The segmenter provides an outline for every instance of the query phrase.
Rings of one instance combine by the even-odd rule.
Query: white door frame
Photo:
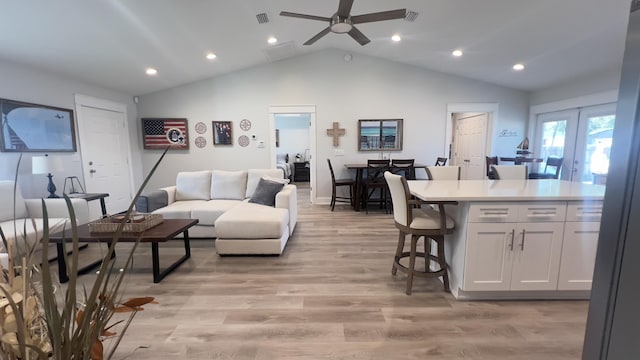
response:
[[[83,106],[123,113],[125,125],[125,129],[129,129],[127,109],[126,105],[108,100],[102,99],[80,94],[75,94],[76,114],[78,130],[79,135],[83,120],[81,107]],[[127,165],[129,174],[130,191],[135,191],[136,187],[133,175],[131,146],[130,145],[129,131],[126,131],[126,137],[125,142],[127,147],[126,152],[129,160]],[[80,150],[81,166],[83,173],[83,181],[86,190],[86,179],[88,174],[88,170],[85,165],[82,152]],[[79,147],[82,149],[82,138],[78,136]],[[134,193],[129,194],[130,199],[133,199]]]
[[[485,149],[485,154],[493,154],[493,135],[494,121],[498,119],[499,103],[451,103],[447,105],[447,115],[445,119],[446,123],[445,137],[443,153],[445,156],[450,158],[450,152],[453,134],[453,119],[452,117],[454,113],[473,112],[484,113],[488,113],[487,125],[486,129],[487,133]]]
[[[275,114],[292,113],[304,113],[310,115],[310,155],[311,159],[310,164],[310,200],[312,204],[317,203],[316,194],[316,155],[316,105],[286,105],[282,106],[269,106],[269,135],[270,157],[270,168],[276,168],[276,151],[275,144],[276,140],[275,131]]]

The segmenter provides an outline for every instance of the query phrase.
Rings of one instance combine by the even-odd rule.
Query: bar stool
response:
[[[493,172],[495,175],[495,179],[500,180],[526,180],[527,178],[528,170],[526,165],[492,165],[491,167]]]
[[[392,159],[391,164],[392,172],[399,175],[403,175],[406,179],[411,180],[416,180],[415,173],[415,166],[414,168],[415,159]]]
[[[563,158],[548,157],[545,165],[543,173],[529,173],[529,179],[558,179],[563,162]],[[555,171],[552,173],[548,173],[548,168],[550,167],[554,168]]]
[[[460,180],[460,171],[461,171],[459,166],[427,166],[426,170],[429,180]]]
[[[392,275],[396,275],[398,269],[407,274],[406,294],[411,295],[414,276],[429,278],[442,277],[443,281],[444,291],[450,292],[447,265],[445,260],[444,235],[452,233],[455,227],[454,220],[445,213],[445,204],[458,204],[452,201],[444,202],[435,202],[411,200],[407,180],[403,177],[386,171],[384,176],[388,184],[392,199],[395,226],[399,229],[399,238],[392,268]],[[415,270],[415,264],[416,256],[424,257],[425,261],[425,271]],[[412,208],[415,203],[437,204],[438,211],[430,207],[422,208]],[[420,237],[424,237],[424,252],[417,252],[417,244]],[[404,251],[405,240],[407,235],[411,236],[410,252]],[[435,241],[437,248],[437,255],[431,255],[431,241]],[[439,264],[439,269],[434,271],[429,268],[432,260]],[[401,259],[409,257],[409,263],[407,267],[400,263]]]
[[[334,173],[332,165],[330,159],[327,158],[327,160],[330,171],[332,182],[332,194],[330,206],[331,206],[331,211],[334,211],[336,201],[337,202],[349,202],[353,207],[354,203],[353,195],[355,186],[355,181],[352,179],[336,179]],[[337,196],[337,186],[349,186],[349,197]]]
[[[370,202],[375,202],[380,204],[380,209],[384,208],[386,213],[388,212],[387,205],[387,185],[383,174],[389,169],[390,162],[387,158],[386,160],[367,160],[367,174],[363,182],[364,196],[364,204],[367,214],[369,210],[368,206]],[[373,197],[376,190],[379,190],[379,197]]]

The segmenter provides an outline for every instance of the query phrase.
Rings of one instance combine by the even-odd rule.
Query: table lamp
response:
[[[59,196],[55,194],[56,188],[52,180],[53,175],[50,173],[55,172],[59,172],[63,170],[62,163],[61,159],[52,157],[50,157],[46,154],[43,156],[32,156],[32,174],[47,174],[49,181],[47,188],[47,191],[51,194],[49,194],[48,198],[58,198]]]

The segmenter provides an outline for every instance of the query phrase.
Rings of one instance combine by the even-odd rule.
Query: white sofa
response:
[[[0,227],[8,242],[23,254],[27,248],[31,248],[42,239],[44,227],[42,199],[24,199],[18,187],[14,188],[14,181],[0,181]],[[54,233],[70,228],[69,211],[65,200],[61,198],[50,199],[46,198],[45,202],[48,214],[49,232]],[[89,222],[89,210],[87,201],[80,199],[70,199],[73,207],[78,225]],[[7,251],[0,242],[1,253]],[[14,210],[14,193],[15,195],[15,213]]]
[[[221,255],[281,254],[289,237],[293,233],[297,220],[297,195],[295,185],[285,184],[280,191],[275,194],[274,206],[270,206],[251,202],[259,182],[263,177],[283,180],[283,172],[279,169],[251,169],[244,171],[220,171],[222,170],[185,172],[178,173],[175,186],[165,187],[141,197],[136,204],[137,211],[161,214],[166,218],[198,219],[199,223],[189,230],[189,236],[196,238],[216,238],[215,243],[216,252]]]

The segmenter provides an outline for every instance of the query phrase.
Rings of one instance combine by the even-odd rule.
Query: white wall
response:
[[[137,185],[141,183],[142,176],[139,153],[140,149],[136,124],[137,110],[132,100],[132,96],[60,76],[44,71],[12,63],[0,61],[0,98],[73,109],[75,114],[75,94],[82,94],[126,104],[132,141],[134,177]],[[42,197],[48,195],[46,191],[46,185],[48,181],[45,175],[31,175],[31,157],[40,155],[44,153],[24,153],[19,172],[19,184],[24,197]],[[61,195],[65,176],[78,176],[84,185],[79,148],[82,139],[77,139],[78,153],[49,153],[50,155],[62,158],[64,171],[60,173],[54,173],[54,182],[58,189],[57,194]],[[14,180],[19,154],[15,153],[0,152],[0,180]],[[77,121],[75,121],[76,129],[77,136]]]
[[[279,143],[280,147],[276,149],[276,154],[281,154],[285,153],[289,154],[290,163],[294,161],[297,154],[305,155],[305,150],[310,148],[310,123],[309,125],[310,118],[309,114],[299,114],[302,115],[293,117],[289,116],[283,116],[276,114],[275,117],[275,123],[276,127],[279,131]]]
[[[614,69],[595,74],[556,86],[548,89],[537,91],[532,93],[530,99],[530,105],[532,106],[556,102],[563,100],[577,98],[593,94],[614,90],[618,90],[620,82],[621,69]],[[593,106],[598,104],[589,104]]]
[[[363,162],[378,154],[357,151],[357,119],[404,118],[404,144],[402,152],[393,153],[392,157],[415,158],[417,162],[431,164],[443,151],[448,103],[498,103],[500,108],[494,129],[510,128],[522,133],[526,128],[529,100],[527,93],[495,85],[356,54],[350,62],[343,61],[344,53],[338,50],[327,50],[247,69],[140,97],[138,112],[140,117],[171,116],[188,118],[191,143],[189,151],[175,151],[169,154],[149,188],[174,184],[177,172],[182,170],[217,169],[242,169],[269,166],[268,119],[268,106],[289,105],[315,105],[317,110],[317,156],[319,160],[316,174],[318,197],[328,197],[330,193],[330,176],[323,160],[330,156],[338,177],[346,177],[345,163]],[[233,120],[234,134],[234,146],[224,148],[211,146],[211,120]],[[247,134],[253,134],[267,143],[267,148],[260,149],[253,145],[243,148],[237,145],[237,137],[244,133],[239,128],[239,121],[244,118],[250,119],[254,126]],[[346,130],[346,135],[340,138],[340,148],[346,152],[344,156],[335,157],[331,137],[325,134],[335,120]],[[194,124],[200,121],[205,122],[209,128],[206,134],[209,145],[201,150],[193,145]],[[495,151],[504,154],[512,154],[520,138],[513,144],[492,134]],[[149,168],[159,152],[143,150],[142,158],[145,172]]]

